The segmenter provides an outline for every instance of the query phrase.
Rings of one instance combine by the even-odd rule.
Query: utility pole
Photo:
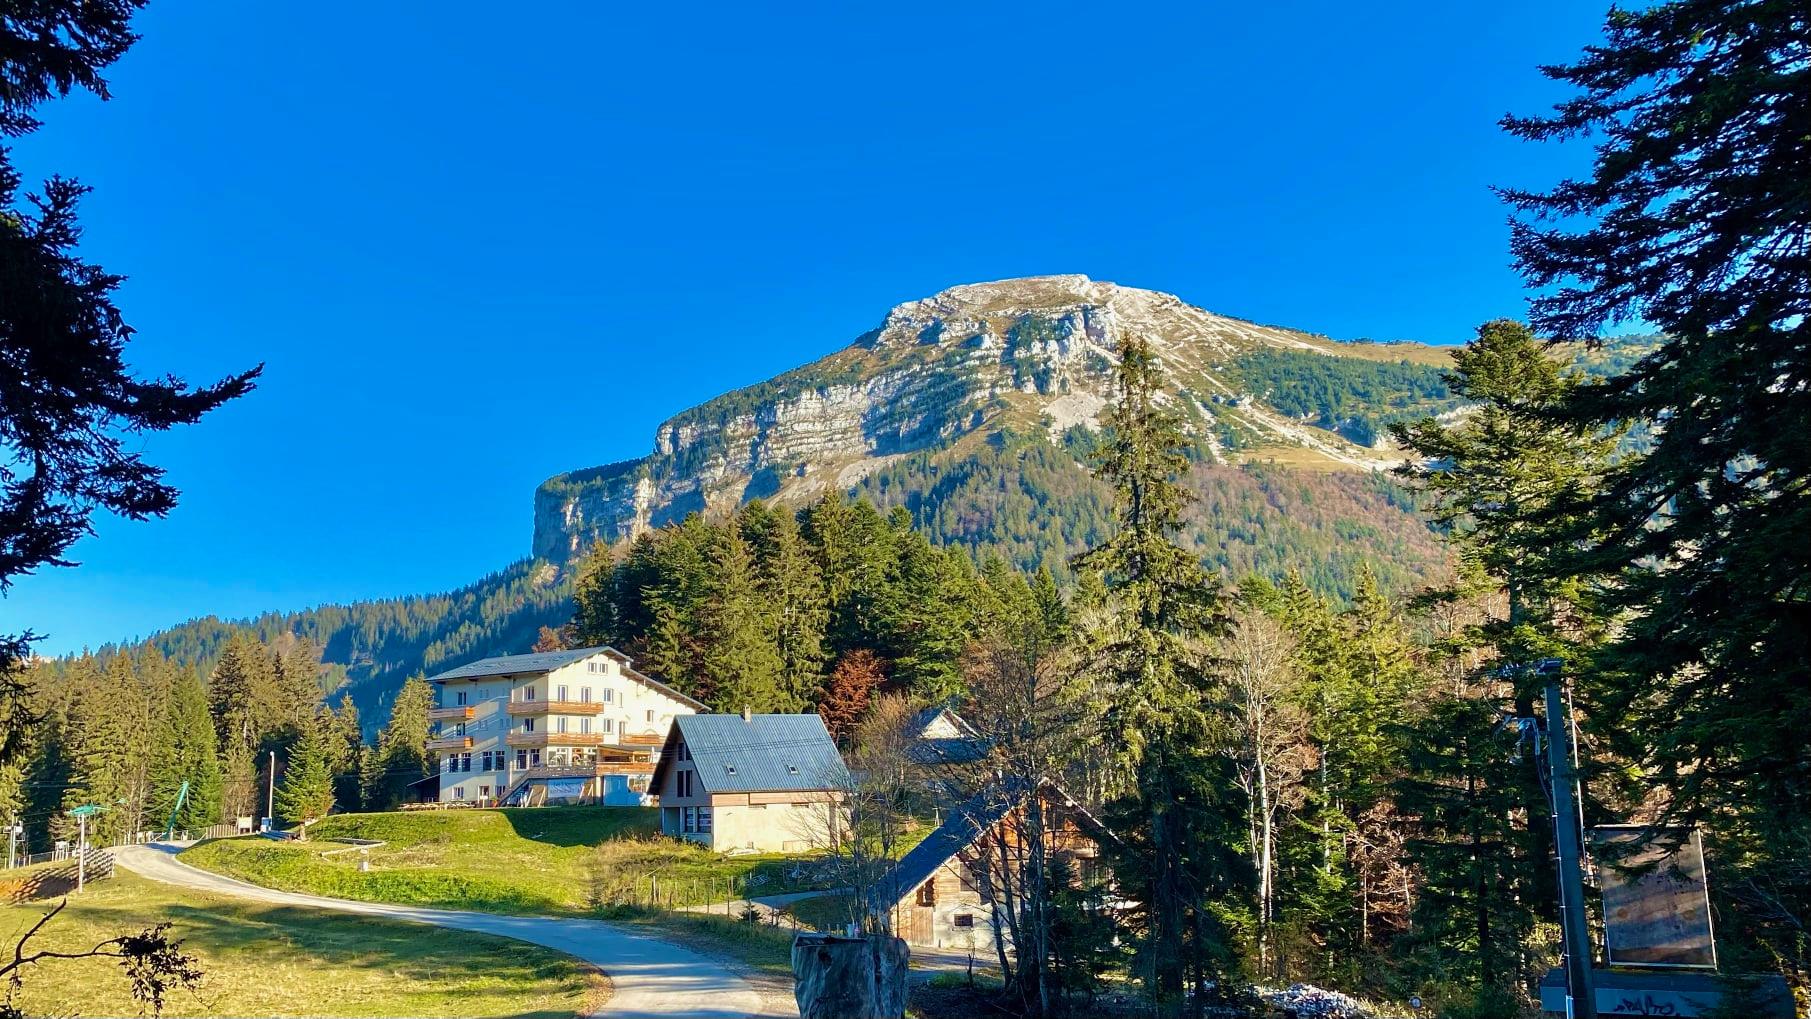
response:
[[[1578,788],[1570,715],[1559,678],[1563,664],[1559,659],[1546,659],[1536,666],[1537,674],[1549,679],[1545,689],[1547,743],[1558,872],[1565,966],[1567,977],[1569,1019],[1597,1019],[1591,942],[1586,918],[1581,864],[1582,840],[1577,792]]]
[[[8,841],[8,870],[16,866],[17,850],[17,842],[23,831],[22,824],[16,820],[7,827]]]
[[[76,850],[78,862],[78,893],[85,888],[85,868],[87,844],[86,839],[86,821],[89,816],[107,810],[106,806],[94,804],[85,804],[71,809],[68,813],[78,819],[78,838]]]
[[[265,817],[267,828],[274,829],[274,783],[276,763],[276,754],[273,748],[269,753],[269,763],[267,791],[267,811]]]

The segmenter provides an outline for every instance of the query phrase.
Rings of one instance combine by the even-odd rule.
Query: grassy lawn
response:
[[[411,924],[253,903],[152,882],[122,871],[70,900],[68,908],[32,941],[31,946],[57,950],[83,950],[102,940],[168,920],[206,975],[198,992],[177,991],[166,1001],[166,1016],[374,1016],[425,1015],[454,1017],[569,1016],[595,1009],[607,998],[608,982],[594,970],[558,952],[502,938],[461,932],[450,936]],[[15,1003],[29,1015],[136,1015],[116,960],[56,960],[32,968]],[[6,949],[55,902],[0,905],[0,946]]]
[[[803,899],[790,904],[783,911],[791,915],[799,926],[819,931],[840,931],[852,916],[853,904],[849,895],[839,894]]]
[[[361,900],[538,915],[594,915],[597,907],[647,903],[650,890],[658,887],[660,904],[684,905],[723,900],[733,884],[736,894],[771,894],[826,886],[827,878],[806,858],[773,854],[724,856],[687,842],[658,836],[658,815],[654,809],[610,807],[552,807],[519,809],[425,811],[336,815],[312,826],[309,843],[278,843],[254,837],[202,843],[181,855],[184,862],[270,887]],[[358,871],[358,852],[321,855],[344,846],[328,840],[337,838],[375,839],[387,844],[369,851],[370,871]]]

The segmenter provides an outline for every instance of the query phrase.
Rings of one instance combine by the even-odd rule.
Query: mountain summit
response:
[[[1271,460],[1319,470],[1377,470],[1392,462],[1376,439],[1383,420],[1450,407],[1438,370],[1451,362],[1444,349],[1417,344],[1350,343],[1213,314],[1170,294],[1065,274],[961,285],[893,307],[879,325],[840,351],[763,383],[722,395],[661,423],[648,457],[559,475],[540,485],[535,502],[534,556],[555,561],[568,559],[596,541],[614,541],[701,510],[728,508],[755,496],[792,504],[854,486],[903,457],[926,454],[952,461],[1001,436],[1036,437],[1061,447],[1097,428],[1111,398],[1112,370],[1126,336],[1148,339],[1168,371],[1176,404],[1207,461],[1226,464]]]

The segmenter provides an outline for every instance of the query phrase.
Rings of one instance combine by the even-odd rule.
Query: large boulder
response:
[[[795,995],[801,1019],[902,1019],[905,1013],[909,951],[904,941],[894,937],[843,937],[802,932],[795,937],[790,958],[795,979]]]

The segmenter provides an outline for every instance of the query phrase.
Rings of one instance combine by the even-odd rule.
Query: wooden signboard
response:
[[[1598,879],[1602,890],[1607,964],[1616,967],[1715,969],[1716,959],[1704,858],[1699,832],[1685,829],[1653,829],[1634,825],[1597,827],[1591,830]]]

